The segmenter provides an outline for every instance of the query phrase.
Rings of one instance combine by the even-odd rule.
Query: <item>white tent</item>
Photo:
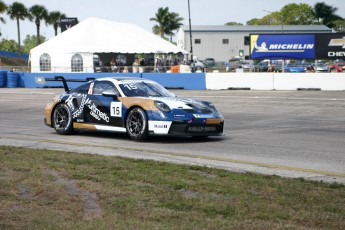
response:
[[[155,35],[133,24],[115,22],[92,17],[83,21],[71,28],[36,47],[30,51],[31,69],[32,72],[41,72],[40,63],[40,58],[45,60],[49,65],[49,58],[51,67],[44,72],[71,72],[71,59],[73,55],[77,54],[81,55],[83,62],[83,66],[84,72],[93,72],[93,53],[117,53],[130,54],[137,53],[141,54],[156,53],[161,53],[165,54],[172,53],[181,53],[186,54],[186,51]]]

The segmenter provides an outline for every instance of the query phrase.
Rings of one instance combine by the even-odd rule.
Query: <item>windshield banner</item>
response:
[[[261,34],[263,35],[250,35],[250,58],[253,59],[315,59],[315,39],[314,35],[308,34],[298,34],[300,35],[292,34],[275,34],[267,35]]]

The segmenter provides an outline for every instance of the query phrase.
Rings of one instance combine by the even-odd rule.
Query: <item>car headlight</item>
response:
[[[160,101],[154,101],[154,104],[160,111],[165,112],[171,112],[171,110],[169,106],[165,103]]]

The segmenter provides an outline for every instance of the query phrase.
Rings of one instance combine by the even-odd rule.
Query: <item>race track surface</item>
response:
[[[225,135],[221,137],[212,137],[202,140],[190,138],[152,137],[148,140],[143,142],[134,141],[124,134],[84,131],[75,135],[65,136],[59,135],[52,129],[44,125],[43,121],[45,105],[50,102],[55,93],[60,93],[64,89],[50,89],[0,88],[0,145],[8,145],[59,150],[146,159],[151,159],[186,164],[201,165],[226,169],[231,171],[260,173],[294,178],[301,177],[312,180],[341,183],[345,184],[345,91],[232,91],[228,90],[218,91],[171,90],[179,96],[212,101],[225,117]]]

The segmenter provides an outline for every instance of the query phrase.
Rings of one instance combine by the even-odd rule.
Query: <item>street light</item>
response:
[[[284,31],[284,25],[282,21],[281,24],[282,23],[281,28],[281,32],[283,35]],[[263,11],[268,13],[270,14],[274,13],[272,12],[267,10],[263,10]],[[270,20],[270,25],[271,23],[271,18]]]
[[[190,9],[190,1],[188,0],[188,7],[189,19],[189,23],[190,39],[190,46],[191,60],[191,64],[193,61],[193,55],[192,40],[192,35],[191,24]]]

